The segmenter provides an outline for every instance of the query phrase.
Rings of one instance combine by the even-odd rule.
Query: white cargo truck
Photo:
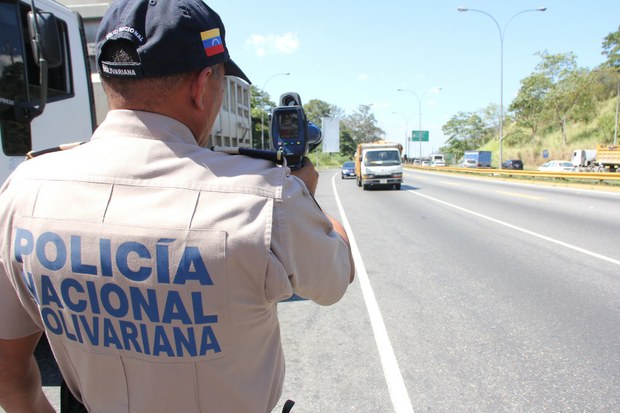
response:
[[[577,149],[572,152],[571,158],[571,162],[575,168],[578,168],[578,170],[589,170],[596,163],[597,153],[596,149]]]
[[[403,179],[402,158],[401,160],[402,145],[398,143],[380,141],[372,143],[363,143],[358,145],[355,157],[355,165],[357,184],[365,190],[374,187],[392,187],[397,190],[400,190]]]

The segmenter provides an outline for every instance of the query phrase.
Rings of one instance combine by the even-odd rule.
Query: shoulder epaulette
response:
[[[74,148],[85,143],[86,142],[77,142],[62,144],[58,146],[45,149],[37,151],[31,151],[26,154],[26,160],[32,159],[39,156],[44,154],[67,150]]]

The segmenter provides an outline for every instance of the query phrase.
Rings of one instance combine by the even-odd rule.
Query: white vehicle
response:
[[[470,168],[490,168],[492,159],[492,151],[465,151],[462,166]]]
[[[436,162],[443,162],[445,166],[445,159],[443,154],[432,154],[431,157],[430,162],[431,160],[431,165]]]
[[[568,161],[558,160],[551,160],[537,168],[538,171],[549,172],[566,172],[573,171],[574,167],[572,163]]]
[[[0,138],[2,142],[2,152],[0,156],[0,183],[4,181],[30,151],[37,151],[67,143],[89,139],[96,125],[93,93],[88,66],[86,45],[81,17],[60,4],[49,0],[36,0],[37,14],[32,14],[32,6],[28,1],[2,0],[0,4],[0,90]]]
[[[596,164],[597,153],[596,149],[577,149],[572,152],[571,158],[571,162],[574,167],[579,168],[588,168]]]
[[[399,191],[403,180],[403,173],[401,156],[402,150],[402,144],[380,141],[379,142],[359,144],[357,150],[355,157],[355,167],[357,184],[365,190],[371,187],[390,186]]]
[[[441,167],[446,166],[446,164],[444,160],[433,160],[431,164],[432,167]]]

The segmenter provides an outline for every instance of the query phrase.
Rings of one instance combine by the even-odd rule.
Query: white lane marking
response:
[[[509,196],[517,197],[535,200],[544,200],[544,198],[542,197],[529,195],[520,193],[504,191],[496,191],[496,193]]]
[[[359,280],[376,342],[388,388],[394,409],[395,413],[414,413],[412,405],[400,370],[377,302],[351,228],[347,219],[335,186],[335,180],[336,174],[332,179],[332,187],[341,217],[343,225],[348,235],[356,268],[357,277]]]
[[[605,256],[583,248],[531,231],[508,223],[467,209],[417,192],[418,191],[408,190],[409,193],[456,209],[478,217],[521,232],[544,240],[561,246],[590,256],[616,265],[620,265],[620,260]]]

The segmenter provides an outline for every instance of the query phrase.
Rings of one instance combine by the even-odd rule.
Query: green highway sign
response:
[[[414,142],[428,142],[429,140],[429,131],[423,131],[413,130],[412,132],[412,136],[411,140]]]

